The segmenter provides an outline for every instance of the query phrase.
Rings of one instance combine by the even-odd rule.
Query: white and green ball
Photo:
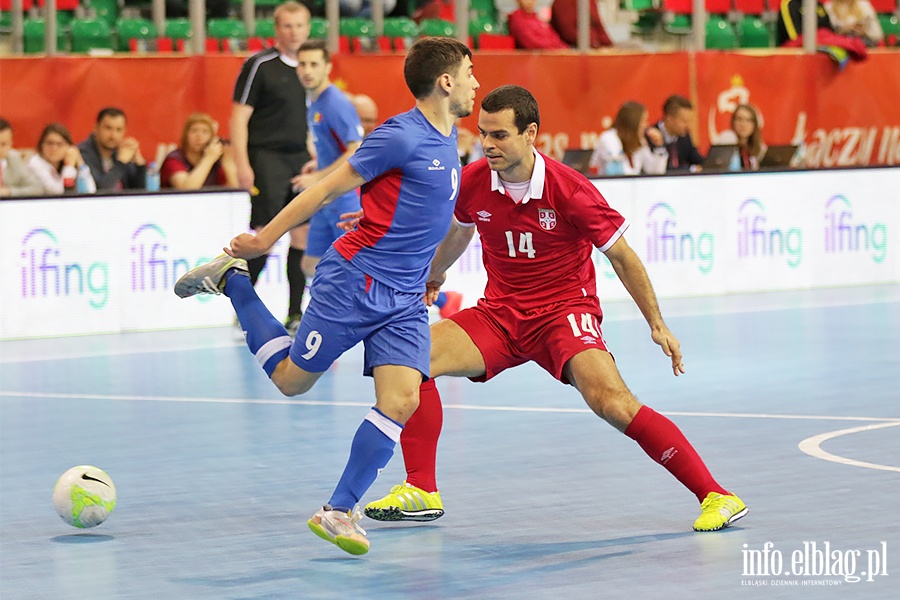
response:
[[[98,525],[106,520],[116,505],[116,489],[109,475],[100,469],[92,466],[83,465],[74,467],[65,472],[58,480],[53,490],[53,503],[57,512],[64,521],[77,528],[90,528]]]

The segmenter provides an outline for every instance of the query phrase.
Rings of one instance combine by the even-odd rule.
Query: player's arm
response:
[[[637,305],[651,329],[651,336],[654,342],[661,346],[664,353],[671,358],[673,371],[676,376],[684,372],[680,343],[669,330],[662,317],[656,296],[648,275],[640,259],[622,236],[604,252],[622,283]]]
[[[425,303],[430,306],[436,300],[441,287],[446,279],[446,270],[456,262],[468,246],[472,239],[476,228],[472,225],[467,226],[460,223],[454,217],[448,233],[439,245],[437,249],[431,265],[431,271],[426,286]]]
[[[255,235],[243,233],[233,239],[230,246],[223,249],[231,256],[248,259],[260,256],[273,246],[281,236],[294,227],[306,221],[316,212],[338,197],[364,184],[366,181],[346,160],[342,165],[323,180],[300,193],[286,206],[264,227]]]
[[[297,189],[304,189],[313,185],[324,178],[335,170],[352,156],[356,150],[361,145],[361,141],[347,142],[347,149],[332,163],[312,172],[293,177],[292,182]]]
[[[254,183],[254,174],[249,161],[248,144],[248,124],[254,110],[253,106],[234,102],[230,122],[231,143],[240,187],[251,191]]]

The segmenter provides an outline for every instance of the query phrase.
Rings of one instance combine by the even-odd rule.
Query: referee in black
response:
[[[235,85],[230,130],[240,186],[251,192],[251,230],[261,229],[292,199],[291,180],[311,158],[307,144],[307,125],[305,92],[296,73],[298,51],[309,35],[311,14],[306,6],[292,0],[279,5],[274,12],[275,26],[275,46],[255,54],[245,62]],[[301,306],[306,280],[301,267],[308,227],[304,224],[292,230],[286,270],[290,291],[289,309],[285,325],[291,335],[295,333],[301,319]],[[249,262],[251,282],[255,285],[268,257],[264,255]]]

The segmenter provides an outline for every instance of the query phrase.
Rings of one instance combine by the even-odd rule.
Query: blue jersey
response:
[[[321,93],[317,99],[309,104],[307,110],[308,127],[313,137],[319,168],[323,168],[335,162],[346,151],[348,143],[362,141],[363,132],[359,117],[354,107],[347,97],[335,85],[331,85]]]
[[[350,164],[368,182],[362,187],[361,202],[365,215],[355,230],[341,237],[334,245],[335,249],[356,267],[374,279],[400,291],[423,291],[435,250],[448,232],[459,188],[460,162],[458,156],[456,127],[448,138],[436,130],[417,107],[390,119],[365,138],[361,146],[349,160]]]

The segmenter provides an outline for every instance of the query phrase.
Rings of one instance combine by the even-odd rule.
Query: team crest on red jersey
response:
[[[549,231],[554,229],[557,223],[556,215],[554,210],[550,209],[539,208],[538,210],[539,224],[542,229]]]

